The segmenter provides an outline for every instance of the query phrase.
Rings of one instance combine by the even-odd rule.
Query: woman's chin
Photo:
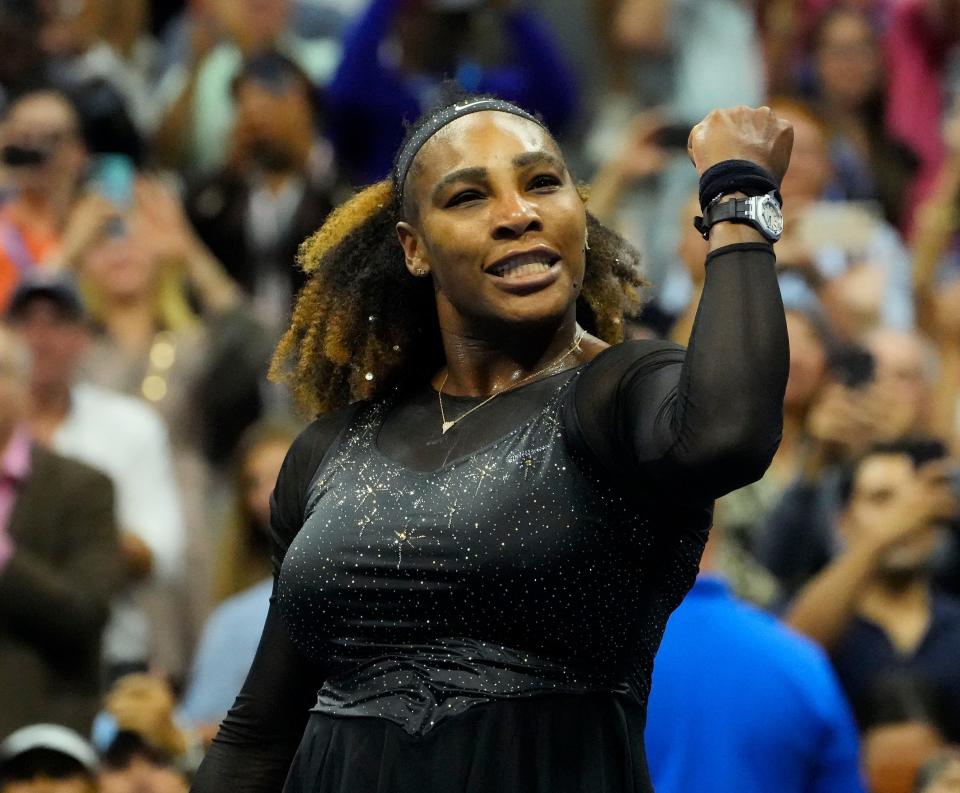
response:
[[[499,313],[503,322],[521,328],[538,328],[557,325],[568,317],[575,301],[569,299],[563,300],[553,299],[529,300],[525,302],[515,301],[513,305],[505,306],[503,311]]]

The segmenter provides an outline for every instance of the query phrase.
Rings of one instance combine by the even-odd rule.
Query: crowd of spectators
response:
[[[669,623],[655,669],[646,740],[657,791],[941,793],[960,789],[960,127],[960,0],[281,0],[0,0],[0,793],[183,792],[254,657],[271,589],[269,501],[284,454],[305,420],[265,374],[303,276],[296,263],[298,246],[353,189],[386,176],[405,125],[438,98],[444,79],[510,99],[541,115],[559,137],[578,180],[590,186],[589,210],[641,249],[649,300],[624,326],[632,337],[661,336],[685,343],[696,317],[706,244],[693,227],[697,183],[685,153],[688,129],[714,107],[768,104],[795,126],[794,158],[782,186],[787,227],[776,251],[791,348],[782,445],[763,479],[718,501],[713,533],[697,584]]]

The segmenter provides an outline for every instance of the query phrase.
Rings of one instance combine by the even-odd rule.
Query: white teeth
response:
[[[550,269],[554,262],[544,260],[543,252],[532,252],[527,254],[520,254],[512,257],[496,265],[489,270],[491,274],[502,277],[516,277],[544,272]]]
[[[550,265],[544,262],[522,264],[518,266],[512,267],[502,274],[502,277],[509,279],[544,273],[549,271]]]

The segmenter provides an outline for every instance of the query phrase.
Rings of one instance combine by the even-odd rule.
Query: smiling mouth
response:
[[[498,262],[486,271],[489,275],[510,280],[533,276],[549,272],[554,265],[559,261],[560,257],[555,255],[551,255],[542,251],[536,251],[528,253],[519,254]]]

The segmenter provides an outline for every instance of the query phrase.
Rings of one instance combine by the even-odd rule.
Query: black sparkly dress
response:
[[[275,489],[272,516],[278,570],[271,610],[251,673],[195,781],[194,791],[319,793],[616,793],[651,790],[644,757],[645,709],[654,657],[668,617],[692,584],[707,535],[714,497],[761,476],[778,443],[787,366],[785,328],[771,253],[765,245],[732,246],[712,255],[690,351],[660,341],[630,342],[606,350],[591,363],[513,390],[473,413],[443,436],[435,392],[425,385],[318,419],[293,445]],[[460,415],[479,401],[444,397],[450,415]]]

